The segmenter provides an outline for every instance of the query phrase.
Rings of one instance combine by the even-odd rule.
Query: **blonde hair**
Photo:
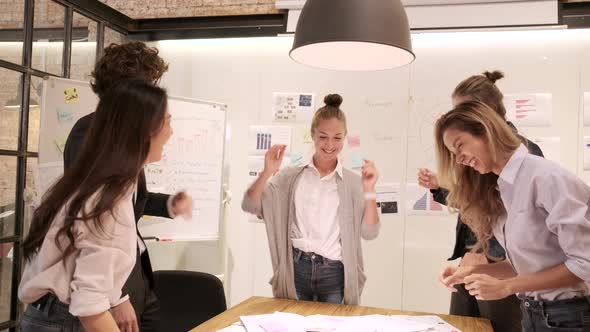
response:
[[[435,131],[437,163],[441,186],[449,190],[449,195],[447,199],[448,206],[459,210],[462,220],[473,232],[477,238],[477,242],[472,249],[477,252],[481,250],[486,254],[488,249],[488,242],[492,236],[492,230],[497,221],[498,217],[505,213],[505,209],[501,200],[497,185],[498,176],[494,173],[480,174],[472,168],[456,162],[456,157],[446,146],[443,141],[443,136],[446,130],[453,129],[465,132],[477,137],[484,139],[489,149],[492,161],[496,162],[499,158],[509,155],[518,148],[521,142],[501,116],[484,103],[476,101],[468,101],[458,105],[452,110],[444,115],[436,122]]]
[[[346,135],[347,129],[346,118],[344,112],[339,108],[343,100],[339,94],[329,94],[324,97],[324,101],[325,105],[316,111],[312,120],[311,127],[311,134],[313,135],[315,131],[319,124],[319,120],[325,120],[335,118],[343,122]]]

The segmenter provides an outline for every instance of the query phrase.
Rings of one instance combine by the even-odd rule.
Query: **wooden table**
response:
[[[239,316],[248,315],[268,314],[277,311],[299,314],[305,316],[317,314],[341,316],[356,316],[373,314],[394,315],[430,315],[426,313],[412,312],[359,306],[343,305],[304,301],[300,301],[262,297],[252,297],[243,302],[207,321],[190,331],[191,332],[213,332],[226,327],[239,320]],[[473,331],[482,332],[492,332],[493,330],[489,321],[484,319],[459,316],[443,315],[436,315],[464,332],[469,332]]]

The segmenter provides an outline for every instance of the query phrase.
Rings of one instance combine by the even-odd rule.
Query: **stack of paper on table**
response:
[[[278,312],[271,314],[247,316],[241,316],[241,326],[235,324],[218,331],[229,332],[237,332],[241,331],[254,332],[426,332],[460,332],[460,331],[437,316],[408,316],[396,315],[392,316],[382,315],[350,316],[337,316],[315,315],[305,317],[297,314]]]

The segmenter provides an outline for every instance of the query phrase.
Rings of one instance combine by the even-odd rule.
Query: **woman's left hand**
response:
[[[509,279],[503,280],[495,278],[485,274],[472,274],[464,278],[465,286],[466,290],[469,291],[470,295],[475,296],[477,300],[497,300],[505,298],[512,295],[509,286]]]
[[[365,159],[362,168],[362,172],[361,170],[363,188],[365,192],[375,192],[375,185],[378,179],[379,174],[373,162]]]

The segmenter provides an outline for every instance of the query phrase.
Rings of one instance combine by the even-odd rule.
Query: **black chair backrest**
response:
[[[175,332],[186,332],[222,312],[227,309],[223,285],[221,281],[216,276],[206,273],[190,271],[154,271],[155,294],[159,298],[163,325],[166,331]]]

